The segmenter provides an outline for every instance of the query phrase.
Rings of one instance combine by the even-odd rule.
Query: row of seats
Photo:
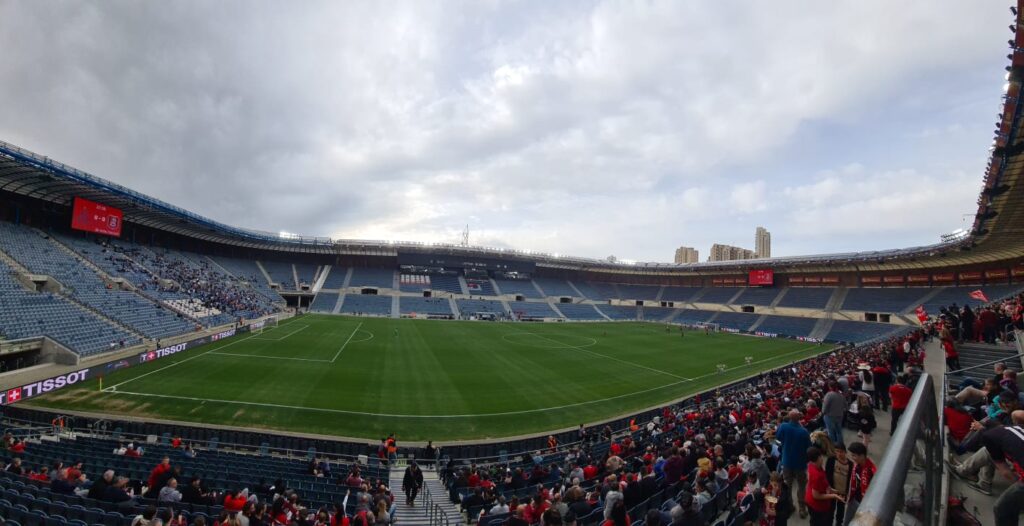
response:
[[[339,295],[337,292],[329,292],[323,290],[317,294],[310,306],[310,311],[315,312],[321,312],[328,313],[332,312],[337,302]]]
[[[357,314],[383,316],[390,316],[392,309],[392,296],[352,294],[345,294],[340,312],[347,314]]]
[[[418,314],[431,315],[450,316],[454,315],[449,300],[445,298],[427,298],[416,296],[405,296],[400,298],[400,314],[410,314],[414,313]]]

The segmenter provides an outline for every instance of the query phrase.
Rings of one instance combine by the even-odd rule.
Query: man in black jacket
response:
[[[97,500],[102,500],[106,494],[107,488],[113,483],[114,471],[112,470],[108,470],[103,473],[101,478],[93,482],[88,491],[87,496],[89,498]]]
[[[423,475],[416,462],[412,462],[406,469],[404,474],[402,487],[407,497],[407,505],[414,506],[414,502],[417,495],[423,484]]]

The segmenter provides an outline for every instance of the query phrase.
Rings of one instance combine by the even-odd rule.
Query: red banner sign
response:
[[[97,234],[107,235],[117,237],[121,236],[123,214],[121,210],[88,200],[76,197],[74,200],[72,221],[71,228]]]
[[[1012,276],[1015,277],[1020,277],[1024,276],[1024,267],[1017,267],[1012,270]]]
[[[821,282],[824,284],[838,284],[840,280],[838,276],[825,276],[821,278]]]
[[[907,281],[911,283],[927,283],[930,277],[926,274],[922,275],[913,275],[907,276]]]
[[[802,276],[792,276],[788,278],[788,282],[792,284],[793,283],[804,283],[804,277]]]
[[[877,276],[864,276],[861,280],[863,284],[881,284],[881,277]]]
[[[951,282],[955,280],[955,273],[942,273],[940,274],[933,274],[933,281],[938,282]]]
[[[990,279],[1001,278],[1006,278],[1009,276],[1009,272],[1003,268],[999,270],[993,270],[985,271],[985,277]]]
[[[978,280],[982,279],[982,272],[959,272],[959,280]]]
[[[884,283],[902,283],[906,280],[904,276],[900,275],[901,276],[885,276],[883,279]]]

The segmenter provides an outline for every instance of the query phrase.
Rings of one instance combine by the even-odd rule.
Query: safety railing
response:
[[[445,510],[435,501],[428,485],[424,484],[423,489],[424,505],[426,509],[429,522],[429,524],[439,526],[451,526],[460,522],[461,517],[454,518],[450,518]]]
[[[904,488],[911,470],[915,471],[915,481],[920,490],[920,503],[908,512],[914,513],[922,525],[931,526],[938,524],[941,503],[942,443],[936,403],[934,382],[931,375],[923,374],[918,381],[908,406],[901,418],[868,489],[851,523],[856,526],[874,526],[894,524],[897,511],[906,510]],[[923,472],[923,481],[918,476],[918,472]]]

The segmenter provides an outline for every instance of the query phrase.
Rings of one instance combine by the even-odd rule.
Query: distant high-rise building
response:
[[[754,258],[754,252],[750,250],[739,247],[721,244],[712,244],[708,261],[726,261],[752,259]]]
[[[691,247],[682,246],[676,249],[674,261],[676,264],[699,263],[699,254],[697,250]]]
[[[771,234],[764,227],[758,226],[755,233],[755,248],[754,253],[756,258],[771,258]]]

